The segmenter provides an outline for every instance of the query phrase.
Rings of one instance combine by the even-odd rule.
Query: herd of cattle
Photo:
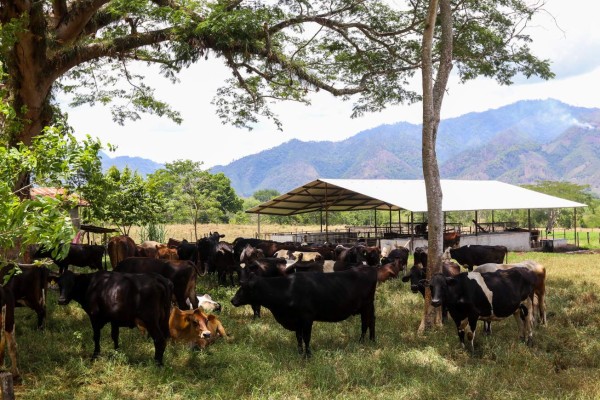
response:
[[[119,327],[137,327],[153,339],[155,350],[154,361],[161,366],[167,341],[171,338],[204,348],[219,337],[227,337],[224,327],[212,311],[219,311],[222,306],[206,295],[201,297],[195,292],[198,276],[215,273],[220,284],[240,285],[231,302],[234,306],[251,305],[255,319],[260,317],[261,307],[266,307],[283,327],[295,332],[299,354],[309,357],[313,321],[338,322],[360,313],[362,342],[368,329],[370,339],[375,340],[375,294],[378,283],[401,276],[404,282],[410,282],[411,291],[425,294],[425,287],[431,288],[431,305],[442,306],[444,317],[448,312],[456,325],[460,342],[465,346],[465,333],[472,351],[476,322],[483,319],[485,331],[491,333],[490,322],[515,315],[521,339],[531,341],[534,318],[545,325],[545,269],[536,262],[528,261],[517,264],[506,264],[507,249],[503,246],[466,246],[447,249],[444,255],[442,272],[427,280],[427,250],[420,248],[414,250],[414,265],[408,270],[409,250],[402,247],[391,250],[362,244],[348,245],[302,245],[255,239],[237,238],[232,244],[222,241],[223,236],[215,232],[193,243],[171,239],[167,244],[147,242],[137,245],[127,235],[110,238],[106,248],[112,271],[105,267],[104,246],[71,244],[68,254],[63,260],[51,259],[59,268],[58,275],[43,267],[20,265],[22,273],[9,275],[15,266],[7,265],[0,273],[7,283],[0,287],[0,304],[3,310],[4,333],[0,342],[0,359],[4,359],[5,346],[8,342],[13,377],[18,377],[14,331],[14,306],[26,305],[38,313],[37,327],[43,328],[46,315],[46,293],[49,281],[56,280],[59,288],[58,305],[65,305],[74,299],[89,316],[93,331],[94,359],[100,354],[100,331],[109,323],[114,347],[119,348]],[[68,266],[79,266],[99,270],[93,273],[77,274],[68,270]],[[52,257],[52,252],[37,249],[33,258]],[[461,267],[468,268],[468,272],[461,272]]]

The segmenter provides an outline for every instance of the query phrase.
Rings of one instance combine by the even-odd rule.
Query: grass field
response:
[[[312,340],[313,358],[305,361],[296,354],[295,334],[283,329],[265,309],[260,321],[253,321],[250,307],[233,308],[230,303],[235,288],[217,287],[214,278],[202,277],[198,283],[199,292],[208,292],[225,306],[219,317],[233,338],[229,341],[219,341],[204,351],[194,351],[183,345],[170,343],[165,354],[165,367],[160,368],[153,365],[153,343],[134,329],[121,328],[121,350],[113,351],[109,326],[102,331],[102,357],[94,362],[89,361],[93,348],[91,324],[79,305],[57,306],[57,292],[51,291],[48,296],[48,320],[46,331],[35,331],[35,314],[29,309],[17,309],[19,360],[23,383],[15,388],[17,399],[191,399],[208,397],[212,399],[400,399],[405,398],[416,399],[600,399],[600,254],[510,253],[509,260],[535,259],[547,267],[548,275],[548,326],[535,328],[533,347],[528,347],[518,340],[515,323],[512,318],[493,324],[493,335],[483,336],[479,323],[475,344],[475,354],[471,355],[459,346],[455,327],[449,323],[439,330],[422,335],[416,333],[424,301],[399,280],[388,281],[378,287],[376,295],[376,343],[358,343],[361,319],[357,316],[340,323],[314,323]]]

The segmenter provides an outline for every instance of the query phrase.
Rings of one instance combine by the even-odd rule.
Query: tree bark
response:
[[[439,126],[442,102],[452,65],[452,13],[449,0],[430,0],[422,44],[423,115],[422,150],[423,173],[426,190],[428,211],[428,265],[426,279],[430,280],[434,274],[441,272],[441,258],[443,251],[443,237],[444,225],[442,203],[443,198],[436,152],[437,131]],[[428,287],[425,292],[423,317],[418,332],[429,330],[441,324],[441,310],[431,306],[431,292]],[[434,68],[432,58],[432,51],[438,5],[439,4],[441,28],[441,56],[437,71],[435,85],[433,81]]]

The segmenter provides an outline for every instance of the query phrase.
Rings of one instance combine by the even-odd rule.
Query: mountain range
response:
[[[125,156],[111,157],[104,152],[100,151],[100,157],[103,171],[105,172],[112,166],[114,166],[121,170],[127,167],[138,172],[140,175],[145,176],[152,173],[161,168],[165,165],[145,158]]]
[[[596,195],[600,195],[600,109],[575,107],[553,99],[520,101],[497,109],[471,113],[441,121],[437,141],[437,153],[441,176],[447,179],[492,179],[514,184],[534,183],[540,180],[565,180],[580,184],[588,184]],[[268,150],[244,157],[227,165],[212,167],[211,173],[223,172],[231,181],[233,187],[240,196],[247,197],[259,189],[275,189],[282,193],[318,178],[343,178],[422,179],[421,150],[421,125],[403,122],[378,126],[341,141],[314,141],[306,142],[295,139]],[[103,158],[103,165],[127,165],[145,175],[161,168],[162,164],[137,157]]]
[[[550,99],[520,101],[500,108],[444,120],[440,123],[436,148],[442,179],[490,179],[515,184],[534,183],[540,180],[567,180],[574,183],[590,185],[594,193],[600,194],[600,109],[575,107]],[[361,132],[345,140],[336,142],[319,141],[307,142],[292,140],[274,148],[242,158],[224,166],[212,167],[212,172],[222,172],[231,179],[232,185],[240,196],[248,196],[258,189],[275,189],[282,193],[317,178],[341,178],[422,179],[421,150],[421,125],[401,122],[395,124],[383,125]]]

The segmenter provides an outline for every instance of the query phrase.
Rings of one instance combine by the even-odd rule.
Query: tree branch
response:
[[[125,52],[148,45],[160,43],[169,40],[172,28],[165,28],[165,29],[138,34],[117,38],[113,40],[96,43],[83,47],[79,47],[59,53],[49,62],[49,69],[52,79],[56,79],[72,68],[83,63],[103,57],[115,57]]]
[[[56,38],[59,43],[69,43],[79,36],[95,13],[105,4],[111,0],[86,0],[74,3],[71,9],[61,20],[56,30]]]
[[[64,16],[67,12],[67,7],[66,0],[53,0],[52,3],[53,16],[55,21],[55,27],[57,27],[64,17]]]

